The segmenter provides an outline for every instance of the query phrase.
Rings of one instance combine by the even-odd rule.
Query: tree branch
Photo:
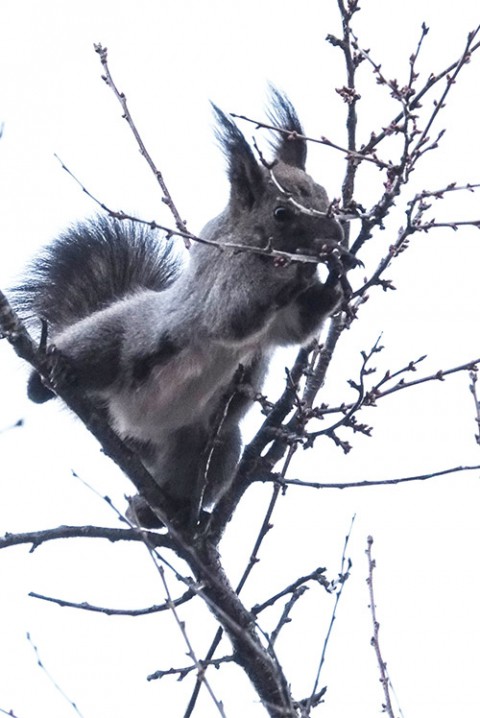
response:
[[[121,105],[123,112],[123,117],[128,124],[135,138],[141,154],[145,159],[156,179],[161,189],[163,195],[162,200],[169,208],[174,218],[177,228],[182,234],[186,241],[186,246],[189,247],[188,236],[188,232],[185,220],[182,219],[178,211],[166,184],[162,173],[155,164],[145,145],[128,108],[127,99],[124,93],[119,91],[112,77],[108,63],[108,50],[100,44],[94,44],[94,48],[99,57],[105,74],[101,77],[110,88]]]
[[[340,483],[314,482],[309,482],[297,479],[282,479],[274,475],[267,476],[258,478],[261,481],[270,481],[277,482],[281,485],[291,485],[307,487],[317,489],[328,489],[332,488],[336,489],[359,488],[370,486],[377,486],[392,485],[416,481],[423,481],[449,474],[469,471],[480,470],[480,465],[464,466],[460,466],[455,467],[419,475],[381,480],[368,480]]]
[[[31,553],[42,544],[48,541],[70,538],[102,538],[111,542],[126,541],[142,542],[144,539],[139,531],[131,528],[127,529],[120,529],[107,527],[85,526],[61,526],[54,528],[22,533],[6,533],[0,540],[0,549],[23,544],[31,544]],[[169,536],[163,534],[148,532],[148,537],[154,546],[162,546],[168,548],[174,548]]]
[[[171,602],[166,602],[161,604],[139,609],[117,609],[106,607],[93,605],[87,602],[80,602],[82,603],[68,601],[64,599],[56,598],[32,591],[27,594],[31,597],[56,604],[62,607],[66,607],[84,610],[89,612],[102,613],[106,615],[127,616],[141,616],[171,610]],[[175,606],[179,606],[193,598],[196,594],[192,589],[188,589],[183,595],[172,601]]]

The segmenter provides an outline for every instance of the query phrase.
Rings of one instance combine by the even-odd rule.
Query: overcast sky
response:
[[[32,254],[69,223],[94,213],[97,207],[62,170],[55,152],[97,198],[113,207],[172,224],[152,176],[140,156],[113,96],[104,83],[93,42],[107,45],[113,73],[189,227],[196,232],[225,205],[228,191],[222,156],[214,142],[209,99],[227,111],[263,118],[268,81],[289,93],[309,135],[323,135],[345,145],[345,106],[334,89],[345,84],[341,53],[325,42],[326,33],[339,33],[340,24],[335,0],[203,1],[3,0],[0,33],[0,119],[5,126],[0,145],[1,239],[0,288],[8,288]],[[385,656],[405,718],[479,715],[480,586],[477,578],[479,471],[419,484],[339,491],[289,490],[274,516],[275,527],[262,548],[261,561],[244,594],[248,607],[305,573],[324,565],[332,579],[338,570],[345,533],[356,513],[348,554],[353,560],[352,576],[346,586],[321,682],[329,685],[327,702],[316,712],[328,718],[370,718],[381,713],[382,695],[370,640],[365,551],[367,534],[375,536],[377,600]],[[127,608],[163,602],[162,586],[142,549],[77,542],[44,545],[31,555],[25,546],[0,553],[0,708],[14,710],[18,718],[72,716],[73,710],[38,668],[25,635],[29,630],[50,672],[87,718],[136,715],[182,717],[192,681],[147,683],[144,677],[157,669],[189,663],[172,617],[110,618],[58,608],[27,597],[29,590],[73,600]],[[455,233],[447,229],[417,237],[388,273],[399,290],[385,296],[378,289],[342,342],[322,399],[348,400],[346,379],[359,373],[360,351],[369,349],[381,333],[385,349],[378,359],[378,374],[427,354],[422,375],[480,357],[478,276],[480,255],[478,230],[468,228]],[[26,370],[4,342],[0,344],[0,532],[33,530],[64,524],[119,524],[109,507],[71,475],[73,471],[124,510],[129,484],[99,452],[96,444],[66,412],[54,406],[32,407],[25,397]],[[480,448],[475,442],[474,408],[466,373],[443,382],[393,396],[359,417],[374,426],[373,439],[346,436],[355,446],[348,456],[326,441],[298,458],[291,475],[321,482],[393,478],[480,462]],[[477,2],[466,0],[451,2],[364,0],[355,28],[387,75],[405,82],[422,21],[431,27],[419,67],[425,78],[460,56],[467,32],[480,22]],[[480,181],[478,123],[479,56],[466,68],[436,129],[448,128],[439,151],[429,156],[413,181],[415,190]],[[332,603],[319,589],[310,590],[278,648],[298,698],[310,691]],[[241,575],[269,500],[269,487],[258,486],[246,497],[224,540],[224,554],[233,582]],[[241,672],[229,665],[211,677],[229,718],[265,716]],[[365,69],[359,106],[361,139],[393,117],[396,107]],[[332,149],[311,146],[308,169],[333,198],[339,196],[345,159]],[[215,630],[205,610],[187,606],[181,613],[202,656]],[[446,199],[431,216],[479,220],[478,194]],[[392,243],[401,218],[401,205],[364,258],[368,272]],[[367,170],[359,181],[357,200],[369,207],[385,178]],[[269,385],[273,397],[282,390],[284,354]],[[197,716],[215,715],[206,696]],[[24,428],[7,429],[23,417]],[[241,125],[248,138],[253,126]],[[255,431],[254,418],[244,431]]]

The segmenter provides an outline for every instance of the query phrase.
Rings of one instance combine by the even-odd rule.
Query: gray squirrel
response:
[[[285,131],[273,140],[274,162],[270,166],[257,157],[236,124],[215,106],[217,137],[227,158],[231,194],[225,211],[207,223],[199,236],[215,244],[193,243],[188,264],[181,267],[172,255],[170,242],[153,230],[133,222],[100,216],[71,228],[58,238],[35,260],[20,291],[23,308],[43,321],[48,329],[48,337],[72,370],[72,381],[103,411],[119,436],[136,449],[146,469],[182,511],[196,499],[210,511],[231,482],[242,448],[239,424],[261,386],[274,348],[281,346],[307,343],[342,302],[342,275],[352,264],[351,256],[341,247],[342,227],[330,212],[326,191],[305,172],[307,148],[295,109],[283,93],[272,91],[271,123]],[[322,252],[330,272],[325,284],[319,280],[317,263],[285,259],[274,252],[314,256]],[[55,396],[53,392],[34,371],[29,380],[28,395],[39,404]],[[235,383],[252,387],[250,392],[236,388]]]

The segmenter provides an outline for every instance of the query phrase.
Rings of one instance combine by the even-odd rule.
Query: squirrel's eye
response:
[[[293,212],[288,208],[283,206],[279,206],[275,208],[273,215],[276,221],[281,222],[285,222],[290,220],[293,216]]]

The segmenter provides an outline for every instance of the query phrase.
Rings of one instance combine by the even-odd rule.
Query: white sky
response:
[[[228,111],[263,117],[266,81],[272,81],[290,94],[309,135],[323,135],[344,144],[345,107],[334,90],[345,82],[340,52],[323,41],[328,32],[340,32],[335,0],[212,2],[145,0],[139,2],[3,0],[0,31],[0,118],[5,124],[0,146],[1,244],[0,287],[5,288],[35,251],[69,223],[96,210],[52,156],[55,151],[96,196],[113,207],[171,223],[152,178],[137,151],[114,98],[103,82],[93,42],[109,47],[110,66],[148,146],[162,170],[180,210],[194,232],[223,207],[228,191],[222,158],[213,140],[209,98]],[[381,713],[382,696],[370,638],[365,555],[366,535],[375,536],[377,602],[385,658],[405,717],[477,715],[480,630],[478,607],[479,471],[420,484],[345,491],[289,490],[274,516],[275,529],[262,546],[261,561],[244,593],[248,606],[322,564],[333,579],[338,569],[344,536],[354,512],[357,516],[350,546],[354,574],[346,586],[321,682],[329,685],[326,704],[316,712],[329,718],[370,718]],[[63,598],[120,607],[141,607],[164,600],[161,584],[142,548],[76,541],[45,545],[31,555],[25,546],[0,552],[0,709],[13,709],[19,718],[65,716],[74,714],[38,668],[24,634],[29,630],[49,670],[86,717],[182,716],[193,680],[147,683],[144,676],[159,668],[187,664],[186,649],[170,615],[136,619],[103,617],[50,606],[26,596],[32,590]],[[323,397],[338,401],[350,398],[345,379],[358,374],[361,349],[368,350],[382,331],[385,350],[378,358],[378,374],[428,353],[422,374],[457,365],[480,355],[478,281],[479,231],[467,229],[455,233],[445,230],[416,238],[388,274],[400,291],[386,295],[375,291],[351,331],[343,339]],[[25,370],[5,343],[0,344],[0,431],[24,416],[25,428],[0,432],[0,532],[40,529],[63,524],[118,524],[108,507],[71,476],[71,469],[123,508],[130,485],[99,453],[96,444],[66,413],[53,406],[33,407],[25,400]],[[480,449],[474,440],[474,410],[466,374],[391,397],[359,417],[374,425],[374,438],[348,437],[356,447],[347,457],[325,441],[299,459],[291,476],[330,481],[391,478],[480,462]],[[388,75],[404,80],[423,19],[431,27],[420,68],[423,73],[439,70],[459,55],[467,32],[479,23],[478,5],[470,0],[448,4],[408,0],[400,3],[364,0],[356,29]],[[415,189],[440,187],[453,180],[479,182],[478,98],[480,55],[463,74],[436,129],[449,128],[440,149],[416,172]],[[313,587],[277,647],[298,698],[310,690],[332,602]],[[269,489],[259,485],[246,497],[224,540],[224,555],[234,582],[243,570],[268,502]],[[230,666],[212,674],[212,683],[230,718],[265,716],[241,672]],[[393,116],[393,104],[364,71],[359,127],[364,137]],[[309,148],[309,171],[338,197],[345,160],[331,149]],[[215,630],[206,610],[188,606],[181,611],[198,654],[203,655]],[[440,205],[435,215],[457,219],[479,218],[477,195],[456,196]],[[400,211],[364,257],[369,270],[393,240],[401,218]],[[384,179],[378,173],[366,171],[359,182],[357,199],[368,206]],[[271,394],[280,391],[285,357],[280,358]],[[197,716],[216,715],[205,696]]]

